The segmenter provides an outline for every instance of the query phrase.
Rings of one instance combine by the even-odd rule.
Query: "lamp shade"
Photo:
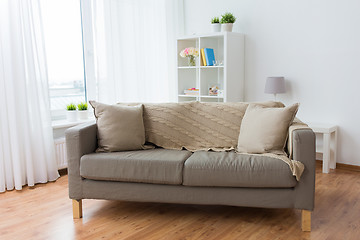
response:
[[[273,94],[284,93],[286,92],[285,87],[285,82],[284,77],[268,77],[266,81],[265,90],[264,92],[266,93]]]

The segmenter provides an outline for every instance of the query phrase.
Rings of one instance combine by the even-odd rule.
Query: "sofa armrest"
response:
[[[305,168],[300,180],[295,188],[296,193],[295,196],[295,208],[308,210],[312,211],[314,208],[315,182],[315,167],[316,163],[315,136],[314,132],[310,129],[298,129],[294,130],[292,138],[293,142],[293,159],[301,162],[304,164]]]
[[[87,123],[70,128],[65,132],[68,164],[68,173],[69,195],[70,199],[82,199],[82,191],[80,171],[80,158],[84,155],[90,153],[95,152],[97,145],[97,128],[96,123]]]

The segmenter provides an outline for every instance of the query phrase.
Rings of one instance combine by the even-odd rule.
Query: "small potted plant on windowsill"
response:
[[[228,12],[224,13],[226,14],[223,14],[220,21],[221,25],[221,31],[224,32],[231,32],[233,27],[233,23],[235,23],[236,19],[236,18],[232,13]]]
[[[67,120],[71,122],[75,122],[77,120],[77,116],[76,105],[72,103],[71,103],[67,105]]]
[[[86,102],[82,102],[78,104],[78,110],[79,118],[80,120],[84,120],[88,119],[88,104]]]
[[[220,32],[220,28],[221,28],[220,22],[218,17],[215,17],[211,19],[211,24],[213,33],[214,32]]]

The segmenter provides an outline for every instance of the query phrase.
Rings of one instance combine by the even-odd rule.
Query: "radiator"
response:
[[[65,138],[59,138],[54,140],[55,148],[56,161],[57,163],[58,169],[62,169],[67,168],[67,158],[66,149]]]

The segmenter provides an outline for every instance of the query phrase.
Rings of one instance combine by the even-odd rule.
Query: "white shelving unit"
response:
[[[234,102],[243,101],[244,75],[244,35],[240,33],[228,32],[221,32],[203,35],[195,35],[182,37],[177,39],[177,93],[179,102],[188,101],[217,102]],[[186,47],[195,47],[199,49],[199,54],[201,48],[214,48],[215,60],[224,63],[220,66],[202,66],[201,55],[196,59],[196,66],[188,66],[188,59],[180,57],[179,53]],[[209,96],[209,88],[216,84],[224,92],[222,96]],[[184,89],[195,88],[199,89],[199,96],[184,95]]]

